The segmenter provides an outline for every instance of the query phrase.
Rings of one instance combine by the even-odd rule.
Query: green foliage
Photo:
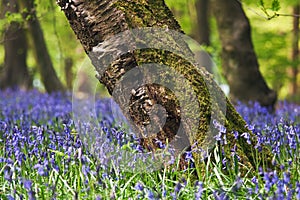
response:
[[[298,3],[298,0],[285,1],[275,0],[243,0],[241,2],[251,25],[253,43],[258,59],[260,65],[260,69],[268,85],[279,93],[279,98],[281,99],[285,98],[288,92],[287,90],[287,86],[290,80],[287,73],[287,69],[291,66],[290,56],[292,40],[292,36],[291,32],[292,28],[292,17],[283,17],[283,12],[286,15],[291,14],[291,7]],[[191,35],[194,27],[195,21],[189,13],[187,8],[194,6],[194,1],[180,0],[170,1],[172,0],[167,0],[166,2],[170,7],[175,9],[175,15],[186,33]],[[211,31],[211,47],[208,49],[210,54],[217,65],[219,71],[223,71],[220,60],[221,45],[219,40],[215,21],[212,14],[210,19]]]
[[[172,11],[185,33],[190,34],[192,33],[193,29],[193,23],[195,23],[196,12],[195,7],[195,1],[197,0],[165,0],[165,1],[167,5]]]
[[[273,0],[271,10],[276,12],[280,10],[280,4],[279,0]]]
[[[23,23],[24,20],[23,19],[21,13],[17,13],[7,12],[5,13],[5,17],[6,18],[2,19],[5,23],[9,24],[13,22]]]
[[[262,7],[265,7],[265,4],[263,0],[260,0],[259,3]]]
[[[76,68],[80,66],[85,58],[85,54],[82,49],[81,45],[76,38],[67,21],[66,18],[54,1],[50,0],[36,0],[35,3],[37,13],[37,17],[42,27],[44,36],[46,40],[47,47],[49,52],[55,69],[60,79],[64,82],[64,59],[68,57],[72,58],[74,64],[73,68],[74,74],[77,70]],[[43,90],[39,75],[36,69],[36,64],[31,47],[31,41],[28,41],[29,50],[28,53],[27,63],[30,71],[34,72],[34,86],[38,88]],[[26,30],[26,24],[23,19],[21,13],[15,13],[7,12],[4,18],[0,20],[0,29],[2,33],[3,33],[7,25],[14,21],[25,25]],[[4,48],[2,44],[4,39],[3,38],[4,34],[1,34],[0,53],[0,63],[4,63]],[[66,40],[61,38],[69,38]]]
[[[287,73],[287,69],[291,66],[290,56],[292,41],[292,17],[283,17],[279,16],[272,20],[265,20],[262,16],[258,14],[258,11],[245,7],[245,11],[250,21],[252,30],[252,36],[253,42],[260,66],[260,71],[261,71],[269,86],[277,91],[280,99],[285,98],[288,92],[287,90],[287,86],[290,80]],[[281,6],[280,12],[286,13],[290,12],[290,3],[281,2]],[[253,5],[251,8],[255,8]],[[280,25],[284,24],[284,26]]]
[[[272,2],[269,2],[268,0],[267,4],[271,6],[269,7],[270,8],[266,7],[265,0],[259,0],[259,5],[260,5],[262,9],[266,10],[269,9],[275,12],[279,11],[280,9],[280,4],[279,0],[272,0]]]
[[[278,13],[277,13],[280,9],[280,4],[279,0],[272,0],[272,2],[268,2],[266,5],[265,0],[260,0],[259,3],[259,5],[264,14],[266,15],[268,20],[272,19],[278,16]],[[270,12],[268,10],[274,11],[273,12],[271,15]]]
[[[281,17],[277,12],[291,14],[291,6],[299,4],[299,0],[279,1],[281,0],[243,0],[242,3],[245,11],[250,20],[252,28],[252,34],[254,46],[259,60],[261,70],[268,84],[273,88],[279,92],[281,98],[284,98],[287,92],[285,87],[289,80],[285,70],[290,66],[289,60],[291,44],[292,17]],[[60,79],[64,81],[64,59],[68,57],[72,58],[75,64],[73,70],[74,74],[82,64],[86,57],[81,45],[76,38],[67,21],[64,15],[52,0],[36,0],[37,15],[42,27],[47,44],[48,50],[50,54],[56,71]],[[195,25],[195,0],[166,0],[167,5],[171,8],[185,33],[192,35]],[[220,55],[221,47],[218,36],[215,21],[211,16],[211,47],[209,47],[209,52],[218,66],[221,71]],[[0,20],[0,29],[2,33],[7,24],[13,21],[24,23],[20,13],[6,13],[5,18]],[[35,71],[36,65],[31,49],[27,60],[30,71]],[[3,37],[0,33],[0,61],[0,65],[4,60]],[[35,79],[35,83],[40,87],[39,75],[36,72]],[[263,9],[269,14],[267,15],[262,11]],[[270,18],[274,20],[265,21]]]

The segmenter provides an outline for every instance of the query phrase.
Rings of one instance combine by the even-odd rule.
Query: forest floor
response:
[[[96,120],[90,123],[81,124],[81,132],[76,128],[73,116],[71,94],[46,94],[35,91],[26,92],[6,90],[0,92],[0,199],[300,199],[300,106],[284,102],[279,102],[276,111],[272,114],[255,103],[247,106],[240,103],[236,108],[252,128],[258,139],[269,147],[274,155],[274,162],[280,166],[280,170],[274,171],[267,171],[263,168],[257,167],[253,176],[242,177],[237,169],[232,169],[228,174],[224,174],[222,169],[218,163],[214,164],[212,173],[207,172],[204,177],[194,180],[192,167],[184,171],[177,171],[171,168],[146,172],[131,171],[119,161],[124,160],[124,156],[115,153],[116,149],[131,151],[133,155],[141,151],[136,136],[128,131],[126,124],[115,121],[111,99],[97,99],[95,104],[96,114]],[[134,166],[135,163],[127,162],[127,166]],[[176,165],[178,159],[174,158],[172,162]],[[87,109],[87,113],[92,112]]]

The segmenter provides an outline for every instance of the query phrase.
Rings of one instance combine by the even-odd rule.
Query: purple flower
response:
[[[165,149],[166,145],[164,144],[163,143],[161,140],[156,140],[155,142],[158,146],[158,148],[163,149]]]
[[[255,193],[257,193],[259,189],[259,185],[258,180],[255,176],[251,179],[252,183],[254,183],[255,187]]]
[[[30,190],[28,193],[28,199],[31,200],[36,200],[35,193],[34,191]]]
[[[150,200],[156,200],[157,199],[154,194],[151,190],[147,190],[147,194],[146,192],[147,196],[147,198]]]
[[[137,182],[134,188],[139,191],[143,191],[144,189],[143,183],[142,185],[140,182]]]
[[[173,200],[176,200],[177,198],[177,194],[174,192],[173,192],[169,195],[171,196]]]
[[[183,186],[179,181],[175,186],[174,191],[176,194],[180,192],[180,191],[183,187]]]
[[[36,164],[34,167],[34,169],[37,169],[38,174],[41,176],[48,176],[48,171],[45,166],[40,164]]]
[[[4,176],[5,180],[10,181],[8,182],[12,182],[12,177],[13,173],[12,169],[8,166],[6,166],[4,170]]]
[[[228,161],[226,157],[225,156],[222,160],[222,165],[224,170],[226,167],[227,161]]]
[[[196,185],[196,189],[195,198],[196,200],[200,200],[202,196],[203,190],[204,192],[203,184],[204,183],[200,182],[197,181],[195,185]]]
[[[237,177],[234,185],[232,189],[234,191],[236,191],[240,189],[243,184],[243,179],[242,181],[241,177]]]
[[[194,161],[193,158],[192,151],[186,151],[185,154],[185,160],[186,162],[191,161],[193,162]]]
[[[298,180],[296,183],[296,190],[295,188],[296,195],[296,199],[300,199],[300,183]]]
[[[6,196],[8,200],[15,200],[15,198],[10,195],[8,195]]]
[[[97,196],[95,200],[102,200],[101,196]]]
[[[215,200],[229,200],[229,198],[227,194],[223,191],[213,191],[213,193]]]
[[[24,179],[23,182],[24,188],[27,190],[31,190],[32,186],[32,182],[33,181],[29,180]]]
[[[239,132],[237,131],[233,131],[233,132],[235,139],[238,139],[239,135]]]
[[[285,184],[289,185],[290,183],[290,173],[288,172],[284,172],[283,175],[283,180],[284,184]]]
[[[85,175],[83,176],[87,176],[90,171],[90,167],[86,165],[83,164],[82,167],[82,173]]]
[[[110,103],[111,99],[97,100],[95,105],[100,122],[87,122],[82,125],[82,132],[91,136],[91,144],[86,137],[87,141],[72,132],[75,127],[75,122],[71,119],[72,103],[61,94],[43,94],[36,91],[24,92],[6,91],[0,91],[0,131],[2,135],[0,141],[3,145],[3,158],[0,158],[0,164],[4,165],[3,178],[8,182],[12,182],[23,185],[27,192],[27,199],[36,199],[35,194],[32,190],[34,183],[26,178],[22,179],[20,171],[24,163],[33,161],[34,168],[40,176],[48,176],[50,171],[54,169],[58,171],[60,166],[69,174],[70,164],[74,159],[76,163],[81,161],[82,166],[81,171],[86,176],[85,183],[89,180],[87,174],[93,174],[98,177],[98,183],[103,184],[105,178],[118,180],[122,178],[111,172],[109,165],[113,159],[117,164],[122,157],[118,155],[114,156],[110,155],[116,145],[121,146],[126,145],[141,153],[145,151],[139,144],[139,139],[133,134],[128,134],[118,126],[111,112]],[[229,199],[228,194],[232,195],[232,192],[242,190],[249,191],[249,198],[254,196],[260,199],[300,199],[300,184],[295,180],[294,175],[297,168],[300,133],[300,106],[284,102],[279,102],[277,110],[273,113],[253,101],[249,106],[238,104],[237,109],[248,123],[248,127],[257,137],[257,143],[253,144],[259,151],[263,143],[276,155],[278,164],[282,164],[279,172],[266,172],[260,169],[259,180],[255,177],[251,178],[250,188],[244,188],[248,182],[244,184],[241,178],[236,179],[231,191],[216,190],[212,194],[208,191],[207,195],[213,195],[217,199]],[[152,188],[145,188],[142,182],[137,182],[134,188],[141,198],[156,199],[157,195]],[[214,120],[215,129],[218,134],[214,137],[221,144],[227,144],[226,128]],[[171,196],[175,199],[179,197],[180,192],[187,182],[181,180],[175,186]],[[195,186],[195,199],[203,198],[203,193],[206,189],[201,182]],[[242,138],[250,144],[251,140],[249,133],[239,133],[235,131],[231,132],[236,140]],[[96,167],[97,171],[92,173],[90,160],[95,156],[101,163]],[[235,146],[231,150],[231,156],[239,158]],[[193,161],[192,152],[187,151],[185,159]],[[15,191],[16,198],[26,198],[26,194],[20,197],[20,191]],[[164,186],[161,188],[162,196],[168,198]],[[164,149],[165,145],[161,141],[157,141],[157,146]],[[193,143],[196,153],[202,151]],[[175,158],[172,153],[169,162],[175,162]],[[227,160],[223,158],[222,163],[226,165]],[[86,149],[89,144],[93,149]],[[57,159],[60,152],[62,159]],[[76,133],[80,131],[76,127]],[[101,136],[107,136],[107,140]],[[14,197],[5,196],[9,199]],[[69,155],[68,159],[63,157]],[[46,186],[51,188],[56,186]],[[130,165],[134,166],[133,161]]]
[[[162,197],[166,197],[167,193],[165,187],[163,185],[162,192]]]
[[[254,183],[256,185],[258,185],[258,180],[255,176],[251,179],[252,183]]]

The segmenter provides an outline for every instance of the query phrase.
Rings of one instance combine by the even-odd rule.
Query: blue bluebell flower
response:
[[[12,182],[13,170],[10,166],[6,166],[4,169],[4,179],[10,182]]]
[[[134,188],[139,191],[143,191],[144,189],[144,187],[142,183],[138,182],[137,182]]]
[[[9,195],[6,196],[8,200],[15,200],[15,198],[13,196]]]
[[[196,200],[200,200],[202,196],[204,190],[204,186],[203,182],[197,181],[195,184],[196,189],[195,198]]]
[[[23,179],[23,184],[25,189],[29,191],[30,190],[32,189],[32,181],[31,180]]]

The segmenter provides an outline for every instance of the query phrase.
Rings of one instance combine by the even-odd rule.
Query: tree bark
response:
[[[33,49],[35,57],[41,77],[43,83],[47,92],[64,91],[64,87],[57,75],[54,68],[47,48],[42,29],[36,15],[36,12],[33,0],[19,0],[20,7],[23,9],[24,20],[26,20],[28,25],[28,30],[30,35],[33,42]]]
[[[1,88],[14,88],[29,89],[32,85],[26,62],[27,52],[27,44],[25,31],[23,26],[21,22],[13,21],[7,27],[4,32],[4,49],[5,53],[4,62],[4,71],[3,75],[1,79],[1,85],[0,83]],[[3,3],[3,16],[7,12],[18,13],[19,9],[16,0],[8,1],[4,0]]]
[[[157,139],[165,143],[174,140],[177,132],[181,127],[181,119],[185,125],[183,130],[189,137],[189,142],[194,150],[203,148],[206,144],[204,139],[209,131],[210,121],[214,113],[220,113],[220,118],[224,117],[227,130],[228,151],[226,155],[230,158],[230,148],[236,145],[241,158],[241,162],[247,166],[255,165],[255,159],[251,152],[257,142],[255,136],[245,127],[246,123],[236,111],[230,102],[226,98],[227,112],[222,112],[218,103],[211,101],[209,92],[214,91],[217,96],[223,94],[210,75],[203,69],[199,69],[194,65],[178,55],[169,51],[160,50],[166,45],[172,47],[175,52],[183,52],[183,55],[194,56],[186,44],[180,37],[165,37],[159,34],[152,37],[137,37],[137,43],[144,45],[151,43],[156,45],[156,49],[129,49],[111,62],[105,59],[99,60],[102,50],[109,51],[114,49],[125,48],[116,40],[112,41],[108,40],[118,34],[134,28],[151,27],[161,28],[167,34],[172,30],[182,32],[179,25],[166,5],[163,0],[128,1],[108,0],[95,0],[91,1],[77,0],[59,0],[58,4],[65,13],[72,28],[89,56],[98,73],[97,77],[107,88],[129,121],[133,121],[134,126],[141,136],[141,143],[145,149],[152,150],[158,148]],[[190,94],[191,91],[184,91],[180,84],[176,86],[184,92],[183,98],[188,102],[197,102],[201,109],[192,108],[188,110],[189,119],[182,119],[185,111],[178,102],[183,100],[175,96],[173,90],[160,84],[149,83],[139,84],[141,70],[151,73],[151,67],[138,67],[148,63],[161,63],[183,76],[189,83],[196,95],[194,100]],[[155,104],[159,104],[166,109],[166,117],[164,126],[159,128],[158,133],[149,136],[146,130],[152,110]],[[158,70],[157,75],[166,82],[171,83],[176,82],[176,77],[170,76],[169,71]],[[248,144],[245,138],[241,137],[235,139],[231,131],[234,130],[243,133],[248,131],[251,136],[252,145]],[[199,152],[194,154],[195,163],[198,168],[204,169]],[[195,118],[200,118],[195,130],[190,126]],[[131,95],[129,104],[124,98],[128,93]],[[109,63],[109,67],[104,70],[100,67],[106,64]],[[126,73],[133,73],[132,77],[126,78]],[[270,164],[270,157],[267,156],[266,163]],[[161,117],[154,115],[153,120]],[[128,41],[133,37],[128,34]],[[137,86],[132,91],[130,86]],[[269,150],[264,148],[265,154]],[[121,81],[126,83],[120,86]],[[148,79],[147,75],[142,79]]]
[[[248,19],[245,14],[239,1],[233,0],[223,1],[225,0],[211,0],[211,4],[217,23],[219,35],[222,45],[222,64],[223,72],[230,86],[230,94],[233,101],[239,100],[245,102],[254,101],[258,101],[262,106],[273,107],[277,98],[277,94],[267,86],[259,70],[259,66],[252,42],[251,35],[251,28]]]

